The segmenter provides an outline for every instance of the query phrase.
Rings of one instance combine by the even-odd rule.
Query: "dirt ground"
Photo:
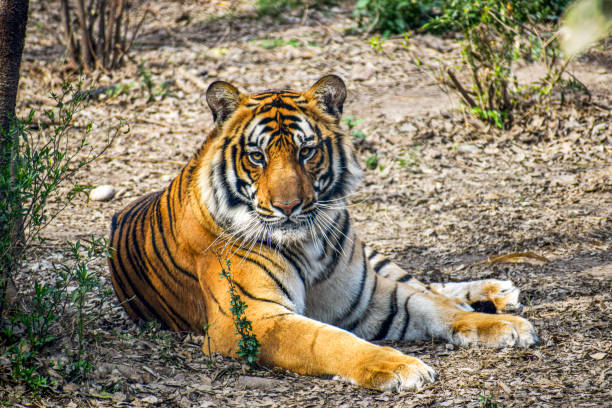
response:
[[[460,113],[458,101],[442,92],[431,77],[408,64],[398,40],[389,40],[384,48],[396,57],[391,60],[371,50],[367,36],[350,34],[352,5],[256,19],[249,4],[234,9],[223,3],[160,0],[149,4],[155,15],[148,19],[124,69],[108,74],[99,71],[84,78],[99,87],[133,84],[129,90],[113,98],[102,93],[79,115],[78,123],[94,122],[93,136],[101,141],[107,129],[125,117],[132,131],[119,135],[108,152],[79,175],[79,182],[93,185],[112,184],[118,193],[110,202],[76,200],[43,234],[49,239],[29,256],[21,279],[48,278],[51,262],[63,259],[65,242],[108,234],[111,215],[140,195],[165,187],[201,143],[213,124],[203,95],[209,83],[221,78],[244,90],[257,91],[274,88],[306,89],[322,75],[334,72],[344,78],[349,90],[345,113],[363,121],[353,128],[367,135],[357,146],[363,163],[378,158],[376,169],[366,169],[362,186],[352,199],[351,213],[362,239],[427,282],[493,278],[513,280],[522,290],[523,315],[534,323],[543,344],[527,349],[458,348],[444,342],[388,343],[404,352],[419,357],[437,370],[439,380],[417,392],[381,393],[322,378],[308,377],[277,369],[263,368],[248,373],[238,360],[201,354],[203,338],[136,326],[127,317],[112,293],[101,319],[91,323],[88,347],[96,367],[89,380],[81,384],[68,383],[50,367],[46,374],[57,381],[55,389],[36,398],[8,380],[7,366],[0,364],[0,399],[14,406],[84,407],[101,406],[236,407],[477,407],[480,395],[489,395],[503,407],[609,407],[612,402],[612,302],[612,42],[608,41],[573,63],[571,69],[590,91],[592,104],[581,103],[581,96],[522,115],[510,131],[503,132],[484,126]],[[51,106],[49,91],[58,89],[62,76],[69,76],[62,63],[63,50],[59,45],[59,2],[32,1],[19,95],[19,113]],[[423,35],[413,41],[425,55],[457,58],[457,51],[450,41]],[[480,263],[492,255],[529,250],[548,258],[549,263]],[[157,88],[167,81],[169,94],[149,102],[136,66],[144,60]],[[65,338],[48,360],[61,358],[61,349],[74,345]],[[103,261],[95,264],[110,289],[109,274]],[[537,68],[526,66],[521,69],[527,79]]]

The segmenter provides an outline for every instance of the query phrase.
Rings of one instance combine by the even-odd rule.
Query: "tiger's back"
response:
[[[201,295],[200,286],[196,275],[190,268],[190,253],[183,249],[177,239],[177,220],[173,218],[183,211],[181,202],[185,197],[193,167],[190,163],[167,188],[161,191],[150,193],[134,201],[121,211],[113,216],[111,226],[110,245],[114,250],[113,257],[108,259],[113,287],[124,307],[133,320],[158,320],[164,327],[179,331],[192,331],[201,332],[206,322],[205,304]]]

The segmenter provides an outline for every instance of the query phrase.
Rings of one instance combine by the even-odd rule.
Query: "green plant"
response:
[[[44,242],[41,232],[78,194],[87,192],[89,187],[70,182],[77,172],[105,152],[119,131],[118,127],[95,145],[89,143],[94,123],[75,124],[75,114],[87,103],[89,92],[83,90],[81,82],[76,86],[66,83],[59,94],[52,94],[57,107],[43,112],[43,118],[36,124],[33,111],[24,119],[13,119],[7,131],[2,133],[3,144],[0,153],[0,304],[0,354],[5,355],[11,363],[13,380],[25,383],[33,391],[50,386],[51,382],[39,373],[41,353],[60,336],[68,333],[78,341],[78,350],[73,356],[75,367],[82,374],[92,367],[85,357],[85,330],[91,311],[85,308],[85,300],[94,285],[94,278],[86,268],[91,258],[101,256],[99,250],[106,241],[92,240],[84,258],[74,258],[53,268],[53,282],[43,282],[36,276],[27,280],[33,282],[32,286],[18,288],[19,302],[9,289],[16,286],[14,282],[20,263],[32,241]],[[65,196],[60,195],[61,187],[66,184],[70,185]],[[50,208],[47,204],[54,197],[59,204]],[[78,241],[75,250],[83,249]]]
[[[375,170],[379,164],[379,158],[377,153],[372,156],[369,156],[364,159],[367,166],[370,170]]]
[[[129,83],[121,84],[117,84],[106,89],[105,93],[108,97],[113,98],[120,96],[120,95],[129,93],[129,90],[135,85],[134,82],[127,82]]]
[[[70,304],[76,325],[77,350],[74,354],[67,374],[73,379],[84,379],[93,366],[86,351],[86,327],[93,319],[99,319],[104,304],[111,294],[110,290],[102,285],[97,272],[91,269],[90,265],[95,259],[111,257],[111,250],[105,237],[96,239],[93,237],[84,244],[80,241],[69,245],[72,262],[68,263],[62,263],[54,268],[55,274],[58,278],[56,282],[56,289],[61,291],[74,287],[70,295]],[[86,303],[92,295],[96,296],[97,302],[95,309],[98,313],[86,308]]]
[[[218,259],[221,266],[220,278],[224,279],[228,282],[230,298],[230,309],[233,318],[235,329],[235,333],[239,336],[238,343],[238,349],[237,354],[248,363],[252,370],[255,366],[259,358],[259,349],[261,345],[252,331],[252,324],[246,317],[245,312],[247,308],[247,304],[243,301],[237,292],[236,287],[231,275],[231,263],[229,259],[225,259],[225,266],[223,265],[221,255],[217,254]]]
[[[457,30],[457,28],[447,24],[430,24],[441,17],[463,18],[463,12],[467,10],[470,25],[475,26],[479,24],[480,15],[479,10],[484,11],[493,5],[499,10],[495,3],[487,0],[358,0],[353,13],[357,20],[359,27],[369,32],[374,31],[382,33],[383,37],[412,30],[428,31],[437,33]],[[561,15],[564,9],[570,4],[571,0],[506,0],[501,2],[505,10],[513,15],[516,21],[538,23],[556,21]]]
[[[100,318],[102,307],[110,295],[110,290],[102,285],[98,273],[91,268],[91,264],[98,259],[110,256],[110,251],[105,237],[90,240],[69,245],[69,259],[53,266],[53,284],[43,284],[37,280],[34,281],[34,294],[26,303],[23,308],[13,311],[8,322],[3,327],[3,343],[7,346],[6,353],[12,363],[14,380],[23,381],[34,391],[48,383],[45,378],[37,374],[38,366],[36,359],[44,350],[46,346],[59,337],[66,336],[76,339],[76,350],[68,351],[69,361],[56,367],[67,376],[70,381],[84,380],[93,367],[86,348],[87,334],[86,327],[94,320]],[[86,303],[93,298],[97,299],[95,307]],[[24,333],[17,337],[16,333]]]
[[[478,397],[478,402],[480,407],[483,408],[501,408],[502,406],[498,402],[494,400],[492,396],[488,394],[480,394]]]
[[[138,66],[138,70],[141,81],[141,88],[148,93],[148,102],[154,101],[158,98],[163,99],[170,93],[169,86],[170,88],[170,83],[166,81],[162,82],[159,86],[156,85],[151,74],[145,65],[144,59]]]
[[[76,183],[72,184],[66,196],[61,199],[60,205],[51,209],[46,205],[52,197],[57,196],[61,186],[71,180],[77,172],[103,154],[111,144],[119,129],[107,133],[107,138],[95,146],[90,144],[90,133],[93,128],[93,123],[84,124],[81,135],[75,136],[75,114],[87,103],[89,92],[83,90],[81,82],[75,87],[68,83],[64,83],[60,94],[52,94],[57,106],[44,112],[45,123],[35,124],[33,111],[24,119],[14,119],[7,132],[2,133],[3,142],[0,156],[0,239],[0,318],[7,304],[7,290],[13,281],[13,275],[26,249],[32,240],[42,240],[40,233],[78,194],[86,192],[90,187]],[[32,128],[38,128],[39,132],[33,132]]]
[[[342,121],[346,123],[352,136],[353,136],[359,141],[365,141],[366,136],[364,131],[353,129],[362,123],[365,119],[359,118],[356,119],[354,115],[348,115],[343,117]]]
[[[445,90],[450,89],[457,93],[469,112],[483,121],[501,128],[512,127],[515,110],[542,102],[551,95],[553,89],[559,89],[568,61],[562,61],[556,32],[535,23],[553,17],[550,10],[558,10],[545,1],[513,0],[451,0],[445,3],[439,14],[424,25],[422,29],[438,31],[449,30],[460,33],[461,59],[458,65],[454,66],[441,58],[433,61],[422,57],[412,48],[410,34],[404,34],[404,46],[409,56],[408,60],[417,67],[432,74]],[[515,72],[516,63],[520,61],[541,61],[548,71],[541,79],[520,85]],[[370,42],[374,49],[383,52],[384,41],[374,37]]]
[[[398,164],[403,167],[408,166],[415,167],[415,168],[419,167],[419,158],[418,154],[420,148],[416,147],[412,149],[411,148],[410,152],[403,157],[399,157],[398,160]]]
[[[400,33],[404,32],[410,29],[417,29],[421,27],[438,13],[444,3],[444,0],[358,0],[355,7],[353,15],[357,18],[358,25],[368,32],[374,31],[381,32],[385,37],[391,34]]]
[[[216,367],[215,363],[212,357],[212,355],[210,339],[209,331],[210,327],[210,323],[208,323],[203,326],[203,333],[207,344],[208,354],[208,359],[207,363],[208,367]]]
[[[313,1],[307,0],[256,0],[257,13],[261,16],[269,15],[270,16],[278,16],[286,12],[287,10],[301,8],[315,8],[323,6],[331,6],[336,4],[338,0],[317,0]]]

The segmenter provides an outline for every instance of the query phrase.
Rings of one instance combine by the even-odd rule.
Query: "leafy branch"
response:
[[[234,323],[235,329],[235,333],[239,336],[238,343],[238,349],[237,354],[248,363],[252,370],[259,359],[259,349],[261,345],[252,331],[252,323],[246,317],[245,312],[248,305],[242,300],[236,289],[236,285],[231,275],[231,263],[229,259],[225,259],[225,267],[223,264],[221,255],[217,253],[217,257],[221,267],[220,278],[227,280],[229,288],[228,292],[230,295],[230,309]]]

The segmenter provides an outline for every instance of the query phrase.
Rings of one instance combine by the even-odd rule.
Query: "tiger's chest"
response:
[[[358,269],[362,265],[361,258],[360,246],[352,233],[343,241],[330,236],[318,236],[313,240],[302,243],[299,247],[285,248],[280,251],[287,265],[303,284],[304,290],[304,307],[297,312],[320,321],[333,322],[342,313],[351,294],[359,284],[360,273]],[[354,248],[359,245],[357,252]]]

